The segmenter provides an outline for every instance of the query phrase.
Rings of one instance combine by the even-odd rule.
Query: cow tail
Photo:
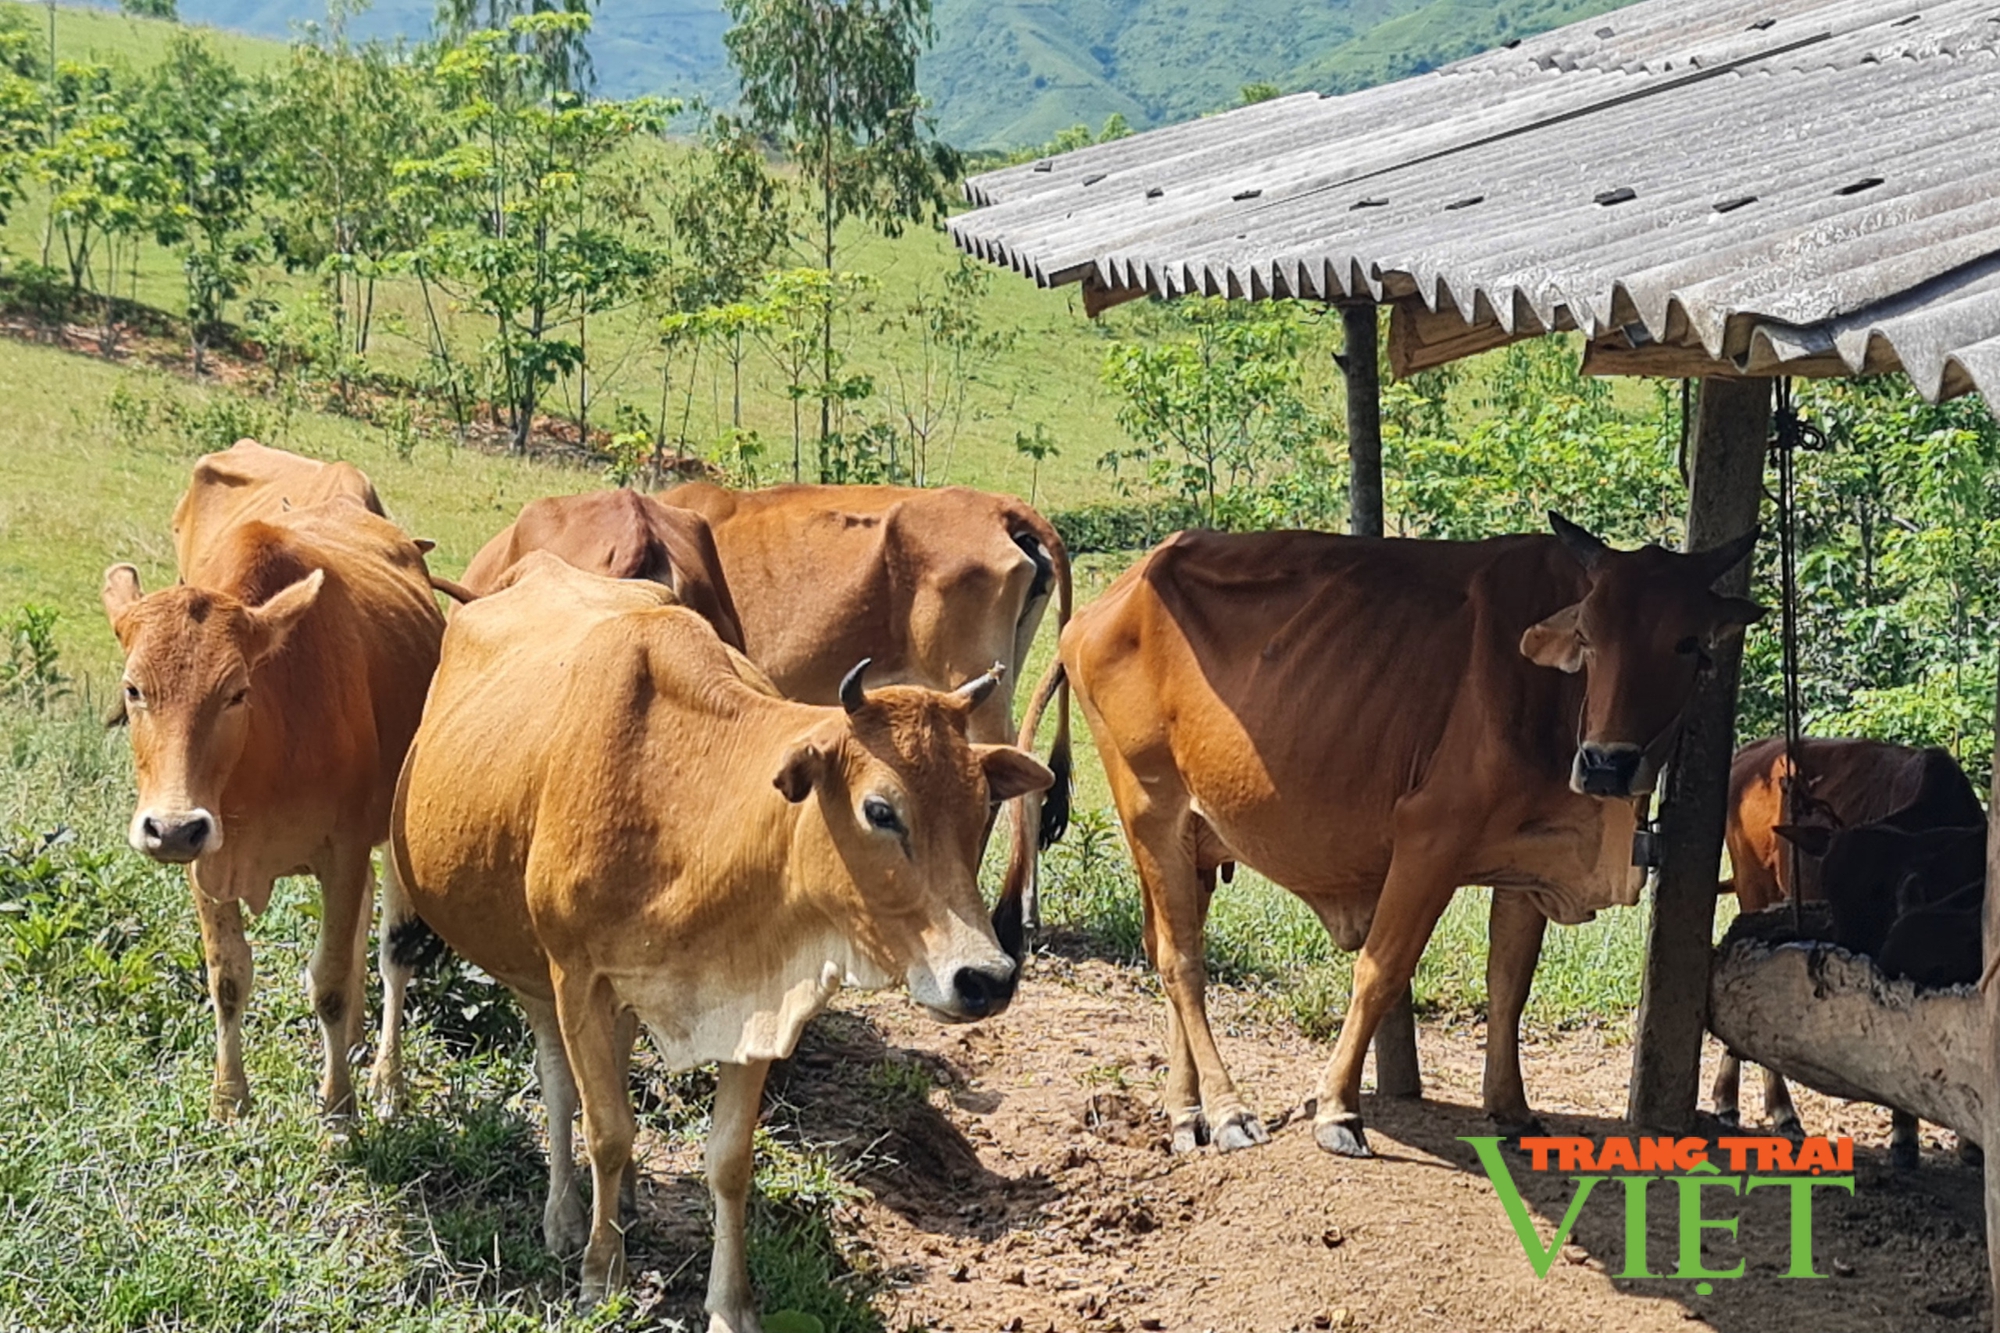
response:
[[[1057,693],[1057,732],[1050,754],[1050,764],[1055,780],[1041,806],[1039,844],[1044,850],[1060,840],[1067,829],[1071,814],[1072,793],[1071,693],[1066,671],[1060,667],[1060,642],[1072,614],[1072,576],[1067,551],[1060,538],[1051,527],[1051,535],[1054,539],[1051,551],[1056,567],[1058,602],[1057,666],[1053,670]],[[1031,910],[1030,922],[1037,925]]]
[[[1038,923],[1038,904],[1035,900],[1037,858],[1042,842],[1035,836],[1040,794],[1029,794],[1014,801],[1011,850],[1001,894],[991,919],[997,940],[1017,963],[1023,958],[1026,927]],[[1039,723],[1052,695],[1060,691],[1067,698],[1067,671],[1059,658],[1052,664],[1029,701],[1017,742],[1020,748],[1031,751]],[[1048,795],[1052,798],[1068,784],[1069,764],[1065,735],[1059,760],[1052,754],[1051,767],[1058,779]],[[1041,826],[1048,825],[1044,814]]]
[[[479,595],[469,590],[461,584],[435,574],[430,574],[428,578],[431,587],[435,590],[443,593],[461,604],[468,604],[478,599]]]

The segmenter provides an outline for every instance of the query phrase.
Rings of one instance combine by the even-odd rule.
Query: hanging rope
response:
[[[1795,453],[1800,449],[1820,451],[1827,447],[1827,438],[1819,428],[1801,420],[1795,409],[1790,376],[1777,379],[1772,445],[1776,458],[1778,491],[1774,498],[1780,540],[1781,632],[1785,773],[1780,783],[1784,822],[1795,825],[1810,787],[1799,766],[1799,745],[1803,726],[1799,674]],[[1795,934],[1803,932],[1799,848],[1786,839],[1786,852],[1789,862],[1793,927]]]

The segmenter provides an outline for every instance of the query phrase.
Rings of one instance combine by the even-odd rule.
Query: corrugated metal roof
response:
[[[976,208],[949,223],[958,245],[1050,285],[1083,280],[1093,309],[1134,294],[1371,298],[1395,303],[1392,351],[1407,370],[1550,329],[1580,328],[1591,340],[1592,368],[1695,374],[1719,357],[1740,373],[1848,373],[1903,368],[1930,398],[1979,388],[2000,400],[2000,0],[1651,0],[1420,76],[1337,98],[1305,93],[976,177],[967,186]]]

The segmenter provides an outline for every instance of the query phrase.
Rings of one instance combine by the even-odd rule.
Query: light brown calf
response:
[[[182,583],[145,595],[132,565],[114,565],[106,573],[102,601],[125,655],[123,701],[135,757],[139,794],[128,837],[134,848],[162,862],[187,864],[203,935],[219,1043],[213,1097],[218,1115],[234,1115],[250,1100],[241,1051],[242,1014],[251,994],[252,966],[242,911],[263,912],[277,877],[308,872],[319,879],[324,904],[320,937],[310,964],[310,991],[327,1045],[320,1097],[329,1115],[352,1110],[349,1051],[361,1039],[363,953],[373,900],[370,849],[386,839],[395,776],[417,724],[444,628],[418,545],[351,495],[300,506],[265,505],[263,518],[183,527]],[[177,515],[209,511],[202,491],[215,483],[212,457],[203,461]]]
[[[804,1024],[844,982],[881,987],[903,979],[917,1001],[948,1021],[987,1017],[1008,1004],[1018,965],[995,944],[975,879],[988,802],[1047,787],[1051,773],[1017,748],[968,742],[968,720],[997,684],[990,674],[951,694],[906,686],[864,690],[856,667],[836,708],[792,703],[662,586],[602,579],[537,553],[515,566],[509,584],[454,614],[430,703],[398,788],[393,849],[415,909],[453,948],[516,991],[535,1030],[551,1143],[551,1182],[543,1226],[551,1249],[567,1254],[585,1237],[570,1157],[570,1118],[581,1101],[595,1194],[582,1268],[585,1297],[596,1300],[622,1282],[624,1247],[616,1212],[635,1132],[625,1076],[637,1025],[643,1024],[670,1067],[722,1063],[707,1161],[717,1229],[707,1305],[715,1331],[758,1327],[743,1254],[751,1137],[768,1062],[789,1055]]]

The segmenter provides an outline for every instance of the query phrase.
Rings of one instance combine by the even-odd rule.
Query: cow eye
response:
[[[124,698],[128,704],[138,704],[142,702],[142,695],[139,687],[130,682],[126,682],[123,687]]]
[[[247,700],[249,692],[248,687],[234,692],[227,700],[227,707],[234,708],[242,706]]]
[[[863,806],[863,814],[871,827],[888,832],[901,833],[905,831],[903,823],[893,807],[885,799],[871,796],[865,799]]]

